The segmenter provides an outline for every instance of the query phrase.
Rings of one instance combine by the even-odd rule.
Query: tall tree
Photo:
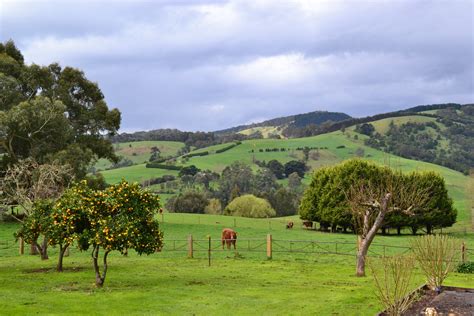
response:
[[[96,158],[106,158],[116,162],[118,158],[114,153],[111,142],[103,137],[115,134],[120,126],[121,115],[117,109],[110,110],[98,85],[88,80],[81,70],[70,67],[63,68],[56,63],[48,66],[28,65],[24,64],[23,57],[12,41],[8,41],[0,52],[0,152],[4,153],[1,157],[0,171],[4,171],[9,165],[31,156],[40,163],[47,163],[58,159],[64,161],[73,159],[72,167],[75,175],[80,178],[86,174],[87,168]]]

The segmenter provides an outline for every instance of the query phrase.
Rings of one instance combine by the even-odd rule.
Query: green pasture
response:
[[[175,156],[180,149],[184,147],[184,143],[180,142],[170,141],[139,141],[135,142],[113,143],[115,151],[118,156],[126,158],[131,160],[135,164],[141,164],[148,161],[151,155],[151,147],[157,147],[160,151],[162,156]],[[111,166],[111,162],[105,159],[101,159],[96,163],[95,168],[98,170],[104,170]]]
[[[436,118],[424,116],[414,115],[410,115],[412,116],[392,117],[370,122],[374,127],[377,132],[383,135],[389,130],[389,126],[392,121],[396,126],[408,123],[419,123],[436,122]],[[444,127],[444,125],[436,123],[439,125]]]
[[[140,164],[127,167],[102,171],[102,174],[105,178],[106,182],[111,184],[119,182],[124,179],[130,182],[141,182],[148,179],[160,177],[164,175],[177,175],[179,171],[173,170],[169,170],[154,168],[146,168],[144,164]]]
[[[138,256],[131,252],[127,258],[114,251],[109,258],[109,268],[105,288],[99,289],[94,287],[94,275],[89,253],[72,249],[69,257],[65,258],[65,273],[54,272],[57,250],[51,248],[49,261],[42,261],[36,256],[18,255],[18,246],[11,237],[18,224],[0,224],[0,310],[2,314],[97,314],[120,315],[126,314],[179,315],[221,315],[225,313],[236,315],[299,315],[303,314],[324,315],[372,315],[382,309],[375,296],[375,288],[370,274],[365,278],[355,278],[354,273],[355,256],[311,253],[276,252],[278,243],[289,246],[292,241],[312,240],[327,248],[339,242],[339,251],[355,248],[355,236],[350,234],[335,234],[304,230],[295,217],[260,220],[212,215],[164,214],[161,226],[165,236],[165,246],[163,251],[149,256]],[[233,226],[238,233],[237,251],[221,250],[219,241],[222,228]],[[377,236],[374,243],[378,245],[407,246],[412,236]],[[474,275],[452,273],[445,285],[474,287]],[[267,234],[272,234],[275,246],[272,260],[267,260],[264,245]],[[187,258],[186,239],[191,233],[196,241],[194,259]],[[208,266],[207,247],[208,235],[212,240],[211,266]],[[467,241],[468,247],[474,243],[473,234],[456,236]],[[423,276],[417,271],[413,287],[423,284]],[[296,221],[295,229],[287,230],[284,225],[290,219]],[[389,248],[386,254],[398,253],[398,248]],[[374,253],[382,251],[380,246],[373,245]],[[376,266],[379,261],[374,255],[372,261]],[[11,241],[6,250],[4,240]],[[171,250],[181,246],[185,246],[178,251]],[[254,249],[249,252],[248,245]]]

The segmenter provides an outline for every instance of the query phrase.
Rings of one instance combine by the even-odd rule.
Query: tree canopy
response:
[[[70,67],[62,67],[56,63],[46,66],[41,66],[34,64],[28,65],[24,63],[24,58],[11,39],[0,47],[0,153],[1,151],[0,171],[4,171],[9,165],[21,159],[32,158],[39,163],[47,163],[57,160],[71,165],[75,175],[81,178],[86,174],[87,168],[95,159],[106,158],[116,162],[118,159],[109,140],[103,136],[116,134],[120,126],[121,115],[118,109],[109,109],[98,85],[88,80],[81,70]]]

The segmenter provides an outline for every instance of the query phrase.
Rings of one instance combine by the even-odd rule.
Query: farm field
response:
[[[70,257],[65,258],[66,271],[62,273],[53,272],[56,261],[56,249],[50,250],[50,260],[42,261],[37,257],[26,255],[19,257],[11,236],[17,224],[1,224],[0,240],[10,240],[9,249],[0,249],[0,311],[7,314],[45,313],[50,314],[98,313],[117,314],[174,314],[217,315],[230,311],[237,315],[259,314],[278,315],[316,314],[323,315],[371,315],[382,309],[375,297],[372,277],[358,278],[354,277],[354,256],[310,253],[274,252],[273,260],[267,260],[264,250],[251,252],[246,250],[248,240],[253,244],[264,240],[268,232],[281,243],[292,240],[312,240],[322,242],[339,242],[341,247],[344,242],[355,244],[355,236],[350,234],[333,234],[304,230],[297,221],[294,230],[286,230],[283,225],[289,218],[264,219],[260,220],[212,215],[164,214],[164,222],[161,226],[165,235],[165,246],[163,251],[149,256],[138,256],[131,252],[128,258],[112,252],[109,261],[109,273],[104,288],[100,289],[93,287],[94,276],[89,254],[72,248]],[[170,251],[175,240],[184,241],[190,233],[196,239],[206,239],[209,234],[214,239],[211,266],[208,266],[207,253],[196,246],[194,259],[186,259],[186,248],[182,251]],[[220,251],[219,243],[220,233],[223,227],[231,227],[235,223],[239,234],[237,255],[232,251]],[[474,287],[474,275],[452,273],[445,285]],[[407,246],[412,236],[377,236],[374,243],[396,246]],[[458,234],[469,246],[474,244],[473,234]],[[414,286],[424,283],[423,276],[417,271]]]
[[[121,157],[131,160],[135,164],[141,164],[148,161],[151,155],[151,148],[156,147],[160,150],[161,156],[175,156],[179,149],[184,148],[184,143],[172,141],[138,141],[136,142],[131,142],[117,143],[113,144],[116,154]],[[100,159],[95,166],[96,170],[104,170],[112,165],[111,162],[105,159]]]
[[[145,180],[153,178],[160,177],[164,175],[176,175],[179,173],[174,170],[169,170],[154,168],[146,168],[145,165],[147,164],[140,164],[127,167],[108,170],[101,172],[103,175],[107,183],[115,183],[119,182],[124,179],[130,182],[141,182]]]

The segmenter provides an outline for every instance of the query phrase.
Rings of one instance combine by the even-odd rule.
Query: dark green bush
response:
[[[458,265],[456,269],[456,272],[461,273],[470,274],[474,273],[474,262],[466,262]]]
[[[146,168],[154,168],[170,170],[178,170],[178,171],[182,169],[182,167],[180,166],[173,165],[169,165],[158,163],[147,163],[146,166]]]

